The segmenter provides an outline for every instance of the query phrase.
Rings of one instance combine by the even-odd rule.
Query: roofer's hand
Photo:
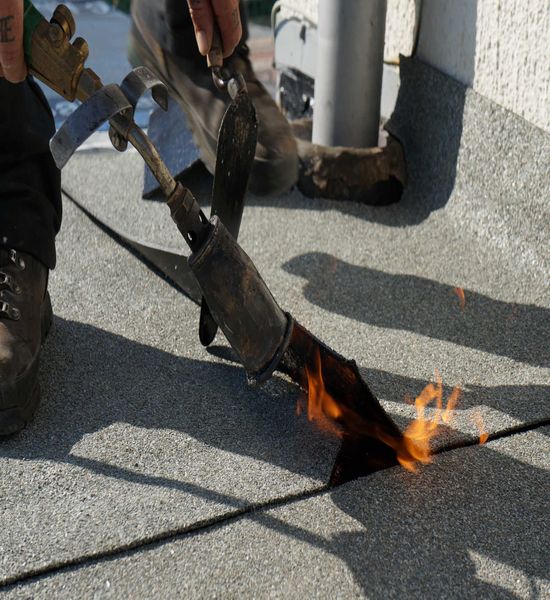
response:
[[[18,83],[24,80],[27,74],[27,69],[24,61],[23,42],[23,0],[0,0],[0,77],[4,77],[9,81],[13,83]]]
[[[209,52],[212,43],[213,25],[215,19],[220,30],[225,57],[230,56],[242,37],[242,29],[239,8],[239,0],[187,0],[194,27],[198,47],[201,54],[205,55]]]

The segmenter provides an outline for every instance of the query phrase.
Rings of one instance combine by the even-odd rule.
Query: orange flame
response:
[[[446,424],[450,423],[455,409],[460,397],[461,392],[461,388],[459,386],[455,386],[452,391],[447,402],[446,408],[442,416],[442,421]]]
[[[307,417],[309,421],[316,421],[322,429],[340,436],[341,432],[336,425],[335,421],[342,416],[343,411],[334,398],[326,391],[322,371],[320,352],[318,351],[315,358],[315,367],[310,371],[306,366],[306,373],[308,381],[307,410]]]
[[[325,431],[341,436],[341,428],[335,423],[339,420],[352,430],[376,437],[396,451],[398,461],[406,469],[412,472],[417,470],[416,462],[427,464],[432,461],[431,440],[438,434],[440,422],[449,423],[460,396],[461,390],[458,386],[452,390],[444,410],[443,407],[443,387],[441,378],[436,372],[436,383],[429,383],[415,399],[416,418],[411,422],[400,439],[390,436],[378,427],[365,422],[359,414],[352,413],[349,408],[341,406],[326,389],[323,378],[320,353],[317,351],[314,368],[306,370],[308,383],[307,406],[307,416],[309,421],[314,421]],[[426,407],[435,400],[436,412],[430,419],[425,416]],[[299,399],[296,410],[299,416],[302,412],[302,399]]]
[[[465,302],[466,304],[464,289],[460,287],[455,287],[454,290],[459,299],[460,305],[460,309],[463,311],[465,308]]]
[[[460,396],[461,390],[457,385],[452,391],[443,411],[443,387],[441,377],[436,373],[436,384],[430,382],[417,397],[415,401],[416,417],[409,425],[403,434],[402,449],[398,449],[398,461],[406,469],[412,472],[417,471],[416,462],[427,464],[432,461],[431,441],[438,433],[440,426],[440,422],[449,423]],[[433,416],[429,420],[425,415],[425,408],[435,400],[436,410]]]
[[[481,412],[478,411],[473,414],[473,420],[479,432],[479,444],[482,445],[487,441],[489,437],[489,433],[485,429],[484,420]]]

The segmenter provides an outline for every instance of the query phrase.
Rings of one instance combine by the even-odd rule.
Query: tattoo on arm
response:
[[[7,43],[15,41],[15,37],[12,33],[12,22],[15,16],[11,15],[10,16],[2,17],[0,19],[0,43]]]

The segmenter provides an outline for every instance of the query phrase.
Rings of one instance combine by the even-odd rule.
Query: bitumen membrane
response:
[[[104,234],[67,202],[65,222],[58,246],[60,264],[51,279],[50,293],[54,299],[55,329],[47,343],[42,366],[43,401],[34,423],[17,437],[2,442],[1,481],[3,536],[0,581],[80,556],[108,551],[174,530],[191,528],[259,503],[322,488],[327,482],[337,444],[303,419],[293,418],[299,391],[278,379],[263,389],[249,391],[243,370],[204,351],[197,338],[198,308]]]
[[[455,385],[463,391],[453,419],[433,442],[440,455],[414,475],[396,467],[328,491],[327,483],[340,443],[294,412],[301,392],[280,375],[261,388],[249,388],[221,333],[210,353],[197,340],[199,307],[76,209],[69,195],[126,234],[185,253],[186,247],[162,202],[141,199],[143,164],[136,152],[92,151],[77,153],[63,172],[65,222],[58,239],[58,266],[49,280],[56,325],[44,349],[41,373],[43,401],[34,423],[23,433],[0,443],[0,590],[8,597],[385,597],[527,598],[548,596],[548,438],[550,374],[550,265],[549,234],[550,136],[416,60],[403,60],[400,98],[388,129],[404,143],[411,178],[401,203],[381,208],[303,197],[297,190],[278,198],[248,197],[240,239],[281,306],[335,350],[354,360],[388,412],[403,429],[415,414],[410,402],[438,372],[448,398]],[[211,178],[197,168],[187,182],[207,210]],[[485,446],[475,445],[481,428],[492,436]]]
[[[477,446],[437,455],[434,464],[415,475],[395,467],[311,498],[269,510],[250,513],[192,534],[177,536],[167,542],[57,573],[50,578],[8,591],[7,599],[34,597],[78,598],[128,598],[147,597],[170,598],[256,597],[297,598],[545,598],[549,595],[548,564],[547,457],[550,449],[547,427]]]

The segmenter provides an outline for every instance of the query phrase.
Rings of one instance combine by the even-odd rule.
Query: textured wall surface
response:
[[[550,132],[550,74],[549,59],[550,37],[550,3],[546,0],[466,0],[459,2],[451,0],[424,0],[418,50],[419,58],[473,88],[480,93],[545,130]]]
[[[397,61],[399,54],[409,55],[412,51],[416,6],[420,0],[388,0],[388,6],[386,22],[385,60],[389,62]],[[317,23],[318,0],[282,0],[282,9],[285,14],[301,15],[313,22]]]
[[[543,0],[423,0],[418,49],[419,58],[474,89],[480,93],[550,133],[550,1]],[[419,0],[388,0],[385,59],[391,62],[401,53],[409,56],[413,46],[415,17],[418,13]],[[286,9],[303,12],[312,20],[316,20],[317,0],[284,0]]]
[[[420,0],[388,0],[387,5],[385,49],[385,60],[389,62],[393,62],[398,60],[399,54],[410,55],[412,51],[414,42],[415,24],[416,16],[419,10]]]

